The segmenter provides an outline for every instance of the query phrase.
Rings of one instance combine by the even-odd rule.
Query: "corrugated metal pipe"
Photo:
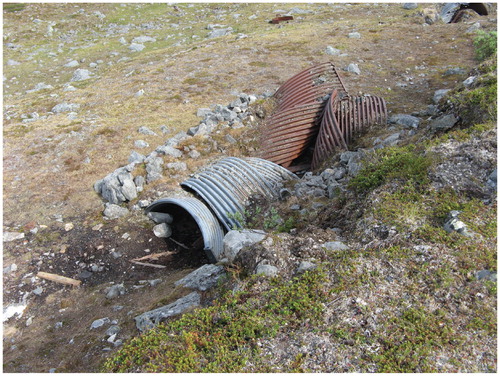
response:
[[[286,169],[272,162],[257,158],[245,158],[227,157],[217,161],[194,174],[188,179],[181,183],[182,187],[197,196],[185,198],[163,198],[154,202],[146,208],[146,213],[169,213],[172,217],[172,239],[178,241],[182,238],[182,243],[195,244],[201,237],[204,244],[203,248],[210,261],[214,263],[220,260],[223,249],[223,232],[244,227],[245,210],[251,196],[258,194],[274,199],[279,198],[284,184],[287,180],[296,179],[298,177]]]

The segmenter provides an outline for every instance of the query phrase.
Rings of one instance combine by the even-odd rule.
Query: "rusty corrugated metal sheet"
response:
[[[291,164],[294,160],[303,154],[315,139],[319,131],[323,109],[329,93],[335,89],[343,93],[347,92],[345,86],[335,66],[330,62],[326,62],[307,69],[295,75],[284,83],[275,93],[276,108],[265,125],[262,135],[262,157],[292,170]]]
[[[179,208],[183,209],[189,213],[191,217],[195,220],[201,232],[204,243],[204,250],[211,263],[214,263],[218,261],[223,250],[223,241],[224,233],[217,219],[201,201],[195,198],[163,198],[154,202],[146,208],[146,213],[153,212],[168,213],[173,216],[174,223],[180,219],[175,215],[185,215],[185,213],[179,214]],[[175,231],[172,235],[175,239]]]
[[[278,197],[279,189],[285,180],[297,177],[282,167],[269,161],[256,158],[243,159],[232,157],[226,157],[194,174],[180,185],[184,188],[193,191],[202,198],[215,214],[219,220],[227,230],[243,227],[244,210],[251,196],[255,194],[261,194],[267,197]]]
[[[383,98],[374,96],[350,97],[339,99],[338,91],[334,90],[326,105],[317,139],[315,145],[311,168],[316,169],[322,161],[328,157],[336,150],[347,150],[347,146],[352,139],[354,134],[369,125],[386,122],[387,118],[387,112],[385,100]]]
[[[276,113],[297,105],[301,105],[317,101],[324,101],[323,97],[327,95],[334,89],[346,92],[345,86],[334,64],[330,62],[326,62],[304,70],[286,81],[276,92],[274,96],[277,102]]]

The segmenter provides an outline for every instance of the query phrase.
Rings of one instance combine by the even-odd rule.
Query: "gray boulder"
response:
[[[444,225],[444,229],[449,233],[453,232],[453,231],[457,232],[462,235],[467,236],[472,236],[472,233],[469,232],[465,223],[459,220],[458,217],[461,212],[456,210],[454,210],[450,212]]]
[[[127,208],[124,208],[114,204],[106,203],[105,205],[105,209],[103,213],[107,218],[112,219],[116,219],[124,216],[128,214],[129,212]]]
[[[327,249],[327,250],[334,251],[348,250],[350,248],[342,242],[338,241],[332,241],[323,244],[323,247]]]
[[[159,154],[162,154],[176,158],[180,158],[182,155],[182,151],[171,146],[163,145],[155,149]]]
[[[231,34],[233,30],[231,27],[229,27],[227,28],[219,29],[215,29],[210,32],[207,36],[207,38],[215,38],[220,37]]]
[[[430,127],[434,132],[441,131],[445,131],[450,129],[458,122],[458,118],[454,116],[456,115],[450,114],[446,114],[448,115],[443,115],[435,119],[430,123]]]
[[[86,69],[77,69],[73,74],[73,75],[70,81],[72,82],[77,81],[81,81],[86,80],[91,78],[91,72]]]
[[[462,75],[466,74],[466,73],[465,69],[457,67],[453,68],[450,68],[446,70],[443,74],[443,76],[458,75]]]
[[[143,44],[135,43],[131,43],[128,48],[130,50],[134,52],[138,52],[142,51],[145,47]]]
[[[144,134],[145,135],[149,135],[156,136],[157,134],[153,131],[147,127],[146,126],[142,126],[138,129],[138,133]]]
[[[163,238],[167,238],[171,236],[172,234],[172,229],[168,224],[164,223],[161,223],[153,227],[153,233],[154,233],[156,237]]]
[[[175,286],[181,286],[201,291],[205,291],[211,288],[216,285],[219,279],[225,274],[223,266],[211,264],[206,264],[192,272],[183,278],[175,282]]]
[[[161,223],[172,224],[173,220],[173,216],[167,213],[157,212],[149,212],[147,216],[151,219],[156,223]]]
[[[278,268],[274,266],[265,264],[258,264],[255,270],[255,274],[261,274],[268,277],[275,277],[277,274],[278,276]]]
[[[389,124],[392,124],[401,125],[407,128],[410,128],[417,129],[420,123],[420,118],[411,115],[401,114],[396,114],[391,116],[388,120]]]
[[[80,106],[79,104],[73,104],[64,102],[59,104],[58,104],[51,109],[51,112],[55,113],[72,112],[77,110],[81,107]]]
[[[124,167],[119,168],[94,184],[95,191],[102,196],[105,201],[114,204],[118,204],[125,201],[135,199],[137,196],[137,188],[130,172],[133,168],[132,164]]]
[[[497,169],[495,168],[491,174],[489,176],[487,182],[488,186],[489,186],[496,191],[497,189]]]
[[[416,3],[405,3],[402,5],[403,9],[408,10],[412,10],[417,8],[418,6],[418,4]]]
[[[351,63],[344,69],[348,72],[354,73],[358,75],[362,73],[361,72],[357,64],[353,63]]]
[[[145,156],[135,151],[132,151],[128,159],[128,163],[143,163],[145,159]]]
[[[339,49],[334,48],[331,46],[327,46],[325,50],[325,52],[327,55],[338,56],[342,53],[341,52]]]
[[[296,271],[297,274],[301,274],[307,271],[309,271],[313,270],[317,268],[317,265],[314,263],[307,261],[301,261]]]
[[[436,90],[434,94],[433,99],[434,104],[438,104],[439,102],[451,89],[438,89],[440,90]]]
[[[158,180],[162,178],[163,168],[162,166],[164,163],[163,159],[159,157],[155,157],[150,159],[146,166],[147,177],[146,178],[147,183],[149,183],[153,181]]]
[[[348,34],[348,38],[359,39],[361,38],[361,36],[359,32],[352,32]]]
[[[201,300],[201,295],[197,292],[192,292],[192,293],[168,305],[144,313],[135,317],[136,327],[142,332],[153,328],[158,325],[166,319],[180,314],[195,307],[200,306]]]
[[[140,36],[132,39],[132,43],[141,44],[149,42],[156,42],[156,39],[152,37],[146,36]]]
[[[26,236],[25,235],[24,233],[16,232],[8,232],[8,231],[3,233],[3,242],[9,242],[22,239]]]
[[[110,287],[105,290],[106,298],[109,299],[113,299],[126,293],[126,290],[123,284],[117,284]]]
[[[252,245],[257,243],[261,241],[266,237],[266,232],[259,230],[230,230],[225,236],[223,240],[223,245],[224,249],[221,258],[227,258],[229,262],[233,262],[240,250],[244,247]]]
[[[73,68],[79,66],[79,62],[77,60],[73,60],[69,62],[64,65],[64,67],[69,67]]]
[[[187,166],[185,162],[172,162],[166,164],[166,168],[175,170],[176,171],[185,171],[187,170]]]
[[[134,146],[138,148],[145,148],[149,147],[149,144],[143,140],[137,140],[134,142]]]

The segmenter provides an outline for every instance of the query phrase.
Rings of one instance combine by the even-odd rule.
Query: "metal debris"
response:
[[[278,15],[278,16],[272,19],[269,23],[274,24],[278,24],[281,22],[286,22],[290,21],[294,19],[293,16],[282,16]]]
[[[307,152],[313,146],[312,167],[316,167],[336,149],[346,149],[355,132],[370,124],[386,121],[387,113],[385,101],[381,98],[372,96],[352,97],[348,94],[340,74],[331,62],[326,62],[312,67],[297,74],[285,82],[275,93],[276,106],[274,111],[267,121],[262,134],[262,157],[293,171],[309,168],[311,164],[308,160]]]

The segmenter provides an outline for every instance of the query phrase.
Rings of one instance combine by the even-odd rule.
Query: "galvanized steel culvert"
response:
[[[271,198],[277,198],[285,180],[296,179],[296,176],[284,168],[272,162],[257,158],[243,159],[232,157],[222,159],[198,172],[185,181],[181,183],[182,187],[197,194],[209,206],[225,228],[229,230],[243,227],[244,211],[252,195],[259,194]]]
[[[217,220],[204,203],[197,199],[189,198],[166,198],[160,199],[154,202],[146,208],[146,214],[152,212],[167,213],[173,216],[173,231],[172,238],[176,240],[175,238],[182,229],[177,229],[174,227],[178,226],[188,218],[185,217],[189,216],[196,222],[203,238],[203,248],[210,262],[214,263],[218,261],[223,250],[223,241],[224,233],[220,225]],[[197,240],[192,232],[193,242]]]

